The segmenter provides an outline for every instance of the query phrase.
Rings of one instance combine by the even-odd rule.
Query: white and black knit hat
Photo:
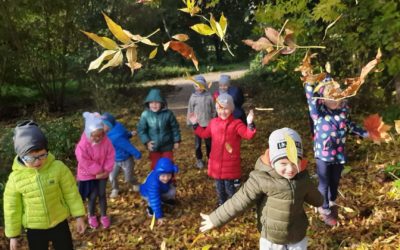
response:
[[[226,93],[222,93],[218,96],[217,101],[217,105],[220,105],[224,107],[224,108],[228,108],[233,111],[235,108],[234,102],[232,96]]]
[[[287,150],[286,152],[287,143],[285,137],[286,135],[290,137],[294,140],[297,150],[297,154],[299,158],[303,158],[303,147],[301,138],[297,132],[292,129],[288,128],[282,128],[272,132],[269,137],[269,154],[270,160],[272,165],[278,160],[284,157],[287,157]]]

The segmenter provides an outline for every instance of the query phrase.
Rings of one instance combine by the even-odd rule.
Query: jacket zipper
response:
[[[40,175],[37,169],[36,171],[36,175],[37,173],[36,177],[40,192],[42,196],[42,202],[45,212],[47,216],[48,225],[50,226],[50,221],[49,214],[47,208],[46,201],[45,203],[45,198],[43,190],[43,187],[40,179]]]
[[[295,199],[294,188],[292,184],[292,181],[291,180],[287,180],[289,184],[291,190],[292,200],[292,204],[295,204]]]

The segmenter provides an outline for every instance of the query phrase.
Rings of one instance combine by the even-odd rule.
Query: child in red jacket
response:
[[[206,129],[198,125],[198,120],[196,114],[189,114],[188,119],[192,123],[195,130],[195,134],[201,138],[211,138],[211,142],[212,146],[210,156],[208,163],[208,175],[214,179],[215,181],[219,205],[223,204],[226,200],[233,196],[235,192],[234,180],[241,177],[240,143],[242,138],[247,139],[252,139],[256,132],[253,122],[254,115],[252,109],[247,117],[247,126],[240,120],[234,118],[232,114],[235,107],[231,96],[225,93],[218,96],[216,100],[216,108],[218,117],[212,119]]]

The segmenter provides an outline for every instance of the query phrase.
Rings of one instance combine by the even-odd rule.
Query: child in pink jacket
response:
[[[111,142],[104,133],[102,119],[98,113],[83,112],[83,116],[85,119],[85,129],[77,146],[75,152],[78,163],[77,172],[77,177],[79,190],[83,200],[89,199],[88,206],[89,217],[88,218],[89,224],[91,228],[97,228],[99,225],[95,212],[96,199],[99,198],[100,211],[101,215],[100,221],[104,229],[110,227],[110,222],[109,218],[106,214],[107,207],[106,194],[105,194],[108,175],[113,169],[115,152]]]

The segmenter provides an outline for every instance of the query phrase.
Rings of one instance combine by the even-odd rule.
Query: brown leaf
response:
[[[379,144],[383,141],[387,142],[391,140],[391,136],[386,132],[389,131],[391,127],[385,124],[384,123],[379,115],[380,114],[374,114],[365,118],[364,122],[364,126],[366,130],[367,130],[369,134],[369,138],[375,142],[375,143]]]
[[[272,28],[269,27],[265,28],[265,34],[269,41],[271,41],[274,45],[283,46],[283,43],[284,39],[281,39],[283,38],[279,36],[279,32]]]
[[[262,61],[262,65],[265,65],[269,63],[269,61],[270,61],[280,52],[277,50],[276,50],[272,51],[273,52],[266,54],[268,55],[265,55]]]
[[[243,40],[244,43],[249,46],[253,48],[252,49],[257,51],[266,50],[269,52],[273,51],[274,50],[273,45],[267,38],[263,37],[262,37],[255,41],[254,41],[250,39]]]
[[[226,141],[225,145],[225,149],[226,149],[228,153],[232,154],[233,150],[232,146],[228,143]]]
[[[169,45],[170,46],[168,47],[177,52],[187,59],[191,59],[197,70],[199,70],[198,67],[198,61],[195,55],[193,48],[186,44],[187,43],[176,41],[170,41]]]

